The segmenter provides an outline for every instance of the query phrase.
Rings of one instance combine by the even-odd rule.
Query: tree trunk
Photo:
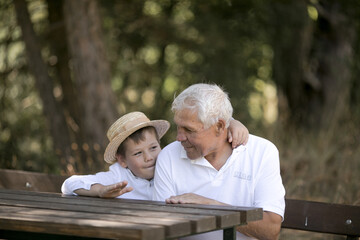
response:
[[[35,79],[36,86],[43,104],[43,111],[47,121],[53,141],[55,152],[61,159],[60,162],[64,169],[71,157],[71,148],[70,150],[71,143],[62,107],[56,100],[53,94],[53,84],[52,80],[48,74],[47,66],[41,56],[41,50],[35,33],[33,28],[25,0],[14,0],[14,2],[18,23],[22,31],[22,36],[24,40],[29,69],[32,73]]]
[[[350,103],[351,72],[353,58],[354,56],[353,47],[355,36],[355,29],[352,23],[352,18],[346,13],[346,6],[340,1],[323,1],[326,3],[317,6],[319,14],[319,23],[318,28],[320,33],[318,39],[319,44],[326,47],[318,49],[318,53],[315,57],[319,63],[317,71],[315,73],[318,77],[322,86],[323,104],[324,108],[321,117],[321,124],[331,129],[337,125],[348,114]]]
[[[294,1],[274,4],[274,8],[277,21],[274,26],[276,31],[273,37],[274,49],[274,78],[278,87],[281,99],[285,99],[280,105],[280,115],[288,114],[285,119],[297,127],[304,126],[313,130],[323,130],[328,131],[338,124],[348,114],[350,82],[350,72],[352,56],[352,47],[354,36],[353,27],[337,2],[321,1],[327,3],[317,7],[319,16],[315,22],[309,18],[306,1]]]
[[[82,172],[85,167],[81,163],[86,163],[87,155],[82,147],[84,142],[87,142],[86,139],[82,139],[83,133],[82,134],[83,129],[79,127],[80,125],[80,111],[76,87],[71,77],[71,72],[69,66],[70,59],[68,50],[64,17],[63,10],[64,0],[47,0],[49,25],[49,42],[52,52],[50,64],[55,67],[57,79],[56,79],[62,90],[62,101],[65,111],[66,120],[70,130],[72,142],[71,147],[73,151],[73,158],[72,162],[69,162],[66,170],[70,175],[78,172]]]
[[[104,164],[103,159],[103,153],[107,143],[106,134],[108,128],[117,117],[116,102],[114,94],[111,88],[110,75],[110,69],[106,54],[101,31],[101,23],[98,10],[97,2],[94,0],[85,0],[79,1],[65,0],[64,11],[68,41],[71,55],[71,63],[74,79],[77,86],[80,109],[80,117],[81,121],[80,126],[83,130],[84,137],[88,141],[81,146],[88,152],[88,160],[85,164],[89,164],[87,171],[103,168]],[[90,166],[93,161],[94,166]]]

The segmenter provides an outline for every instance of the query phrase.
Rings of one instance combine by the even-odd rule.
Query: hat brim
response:
[[[123,141],[132,134],[136,131],[142,128],[146,127],[151,126],[155,128],[159,138],[160,139],[163,137],[168,130],[170,126],[169,122],[165,120],[152,120],[154,121],[144,122],[139,124],[128,130],[121,133],[113,139],[110,142],[107,146],[104,155],[104,159],[106,162],[111,164],[116,162],[116,153],[118,148]]]

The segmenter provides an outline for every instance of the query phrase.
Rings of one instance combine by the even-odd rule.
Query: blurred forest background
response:
[[[103,152],[108,142],[105,131],[120,116],[131,111],[142,111],[152,119],[166,119],[172,122],[171,103],[175,95],[191,84],[202,82],[219,84],[229,93],[234,109],[234,117],[244,123],[252,134],[267,138],[275,143],[280,151],[282,175],[288,198],[304,199],[337,203],[360,204],[360,66],[360,0],[316,0],[210,0],[206,1],[192,0],[109,0],[105,1],[85,0],[1,0],[0,8],[0,168],[17,169],[59,174],[94,173],[108,168],[103,159]],[[175,139],[176,130],[174,126],[162,141],[163,147]]]

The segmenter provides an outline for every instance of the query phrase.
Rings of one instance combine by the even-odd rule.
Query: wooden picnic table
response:
[[[261,208],[184,204],[166,204],[162,202],[122,199],[105,199],[75,196],[65,196],[59,193],[36,192],[21,190],[0,189],[0,239],[132,239],[142,239],[146,240],[171,239],[215,230],[224,229],[224,239],[235,239],[235,226],[246,224],[250,221],[262,219],[263,212]]]

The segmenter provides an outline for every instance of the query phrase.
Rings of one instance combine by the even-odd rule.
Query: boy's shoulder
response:
[[[111,172],[115,172],[113,173],[118,172],[122,172],[126,169],[125,168],[121,166],[118,162],[117,162],[113,163],[113,164],[109,166],[109,171]]]

